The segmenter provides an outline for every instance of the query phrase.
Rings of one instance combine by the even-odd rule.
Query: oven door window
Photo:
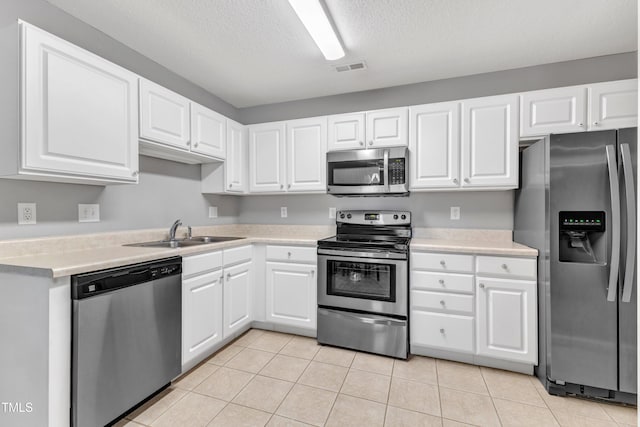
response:
[[[358,262],[329,260],[327,262],[327,294],[331,295],[392,302],[396,302],[396,285],[395,280],[396,276],[395,272],[396,266],[392,264]]]
[[[340,186],[383,186],[385,181],[384,172],[384,164],[383,160],[364,160],[352,161],[332,162],[328,163],[328,167],[329,185]]]

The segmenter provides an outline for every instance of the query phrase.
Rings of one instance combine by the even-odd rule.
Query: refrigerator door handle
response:
[[[617,285],[619,272],[621,227],[620,204],[620,199],[618,173],[616,162],[616,146],[607,144],[606,149],[607,165],[609,178],[611,198],[611,211],[612,217],[611,221],[612,237],[611,249],[610,268],[607,297],[607,301],[614,302],[617,296]]]
[[[624,176],[627,212],[627,244],[624,281],[621,301],[627,303],[631,301],[631,297],[635,270],[636,242],[636,202],[634,178],[634,173],[630,149],[628,144],[621,144],[621,151],[622,167]]]

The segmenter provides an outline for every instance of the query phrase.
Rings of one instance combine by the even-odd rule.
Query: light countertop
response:
[[[132,243],[153,241],[167,239],[166,230],[146,230],[117,232],[4,241],[0,241],[0,271],[9,271],[56,278],[176,256],[185,256],[257,243],[270,244],[315,246],[318,240],[335,234],[335,226],[271,225],[221,225],[205,227],[194,227],[194,236],[205,235],[243,237],[244,239],[179,248],[133,247],[124,245]],[[425,229],[415,228],[410,248],[424,251],[535,257],[538,250],[511,241],[511,232],[507,230],[481,230]],[[178,237],[184,237],[184,229],[179,229]]]

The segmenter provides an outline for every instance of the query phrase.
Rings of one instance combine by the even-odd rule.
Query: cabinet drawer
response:
[[[422,269],[446,272],[473,272],[473,255],[468,255],[446,254],[440,253],[413,252],[411,256],[412,267],[418,269]]]
[[[476,273],[491,276],[502,276],[526,278],[535,279],[537,274],[537,264],[536,259],[524,258],[491,257],[485,256],[479,256],[476,260]]]
[[[463,274],[440,273],[428,271],[416,270],[412,270],[411,275],[411,289],[423,289],[441,291],[449,291],[456,292],[473,293],[473,275]]]
[[[222,267],[222,251],[216,251],[185,257],[183,259],[183,271],[182,273],[183,277],[188,277],[217,269]]]
[[[473,314],[474,306],[474,299],[472,295],[464,295],[417,290],[413,290],[411,293],[411,307],[416,308],[430,310],[434,309],[449,312],[458,312],[462,313]]]
[[[470,352],[474,352],[474,321],[472,317],[412,310],[411,315],[411,343],[417,345],[447,349],[459,351]]]
[[[238,247],[224,250],[224,265],[227,266],[251,260],[252,258],[252,246],[250,245]]]
[[[280,246],[268,245],[266,249],[266,256],[267,260],[291,261],[307,263],[317,263],[317,252],[316,247],[286,246]]]

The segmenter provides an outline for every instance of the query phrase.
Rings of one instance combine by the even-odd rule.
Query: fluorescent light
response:
[[[290,4],[327,60],[335,60],[344,57],[345,53],[319,0],[288,0]]]

